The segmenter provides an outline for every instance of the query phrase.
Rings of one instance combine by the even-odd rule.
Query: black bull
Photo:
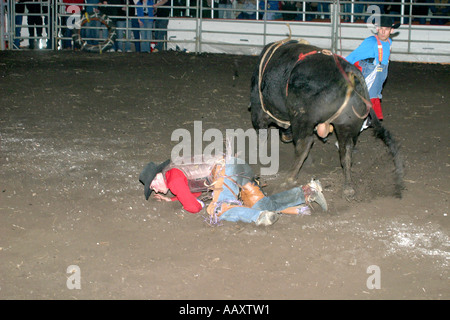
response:
[[[255,129],[266,129],[271,123],[283,128],[291,127],[296,156],[289,181],[294,182],[309,152],[314,140],[315,130],[320,123],[325,129],[335,130],[338,139],[340,160],[345,179],[343,192],[344,198],[351,199],[355,193],[351,179],[352,152],[355,145],[365,118],[370,114],[374,135],[384,142],[393,158],[395,166],[395,195],[400,198],[403,187],[403,165],[397,144],[388,130],[383,127],[371,107],[368,91],[362,74],[356,67],[340,57],[320,48],[292,40],[273,43],[266,46],[261,53],[257,67],[252,77],[250,105],[253,125]]]

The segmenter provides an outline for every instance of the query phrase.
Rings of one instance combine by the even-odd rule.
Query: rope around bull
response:
[[[266,51],[261,59],[259,67],[259,71],[258,88],[260,100],[263,111],[276,121],[280,126],[286,129],[291,125],[289,121],[281,120],[276,117],[269,111],[265,107],[263,101],[262,91],[261,90],[262,76],[266,67],[268,63],[271,59],[276,50],[284,44],[292,39],[291,36],[292,35],[290,26],[287,24],[289,31],[289,37],[285,39],[274,42]],[[267,55],[274,46],[275,48],[269,58],[264,65],[264,68],[261,67]],[[295,39],[300,44],[309,44],[309,42],[303,39]]]
[[[347,82],[347,92],[343,103],[337,111],[327,120],[323,123],[329,124],[336,119],[340,115],[347,105],[353,89],[359,97],[364,101],[367,107],[367,112],[362,116],[357,113],[352,105],[352,109],[356,116],[361,119],[366,118],[370,110],[371,104],[360,93],[355,90],[354,79],[354,74],[350,72],[350,76],[345,72],[337,59],[337,56],[329,50],[323,49],[321,51],[317,51],[313,53],[321,53],[326,55],[333,56],[336,64],[339,70]],[[288,23],[289,33],[289,37],[273,43],[266,51],[262,57],[259,67],[258,89],[262,110],[274,120],[275,120],[280,127],[287,129],[291,125],[290,121],[282,120],[274,116],[270,111],[265,108],[263,101],[263,97],[261,89],[262,76],[266,67],[276,50],[286,43],[292,40],[290,27]],[[293,39],[300,44],[310,44],[309,42],[303,39]],[[273,50],[262,68],[263,62],[265,61],[266,57],[273,48]],[[303,57],[309,54],[307,52]],[[296,63],[300,61],[300,57]],[[287,93],[287,86],[286,88],[286,95]]]

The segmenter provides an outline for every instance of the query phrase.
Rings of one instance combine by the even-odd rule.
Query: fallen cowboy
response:
[[[155,198],[160,201],[179,201],[185,210],[192,213],[198,213],[206,206],[199,198],[203,192],[212,191],[211,200],[206,209],[212,221],[218,222],[222,220],[235,222],[240,221],[250,223],[254,222],[257,226],[266,226],[271,225],[277,221],[281,214],[309,214],[309,206],[314,201],[325,211],[327,211],[327,204],[322,192],[322,188],[319,180],[312,180],[307,184],[268,196],[263,191],[256,180],[251,167],[242,160],[237,158],[222,159],[203,163],[189,163],[177,164],[168,160],[158,165],[153,162],[148,163],[140,174],[139,179],[144,186],[144,194],[147,201],[152,192],[155,191]],[[175,197],[169,197],[165,195],[170,191]]]

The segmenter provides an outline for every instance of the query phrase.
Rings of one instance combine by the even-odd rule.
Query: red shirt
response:
[[[197,197],[201,195],[202,192],[192,193],[189,188],[187,179],[183,172],[178,169],[174,168],[166,172],[165,178],[167,186],[174,195],[175,197],[171,198],[172,201],[180,201],[180,202],[185,210],[192,213],[197,213],[202,210],[202,205],[197,201]]]

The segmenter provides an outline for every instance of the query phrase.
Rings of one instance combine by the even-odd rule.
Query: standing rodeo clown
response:
[[[139,180],[144,186],[144,194],[147,201],[152,191],[156,191],[155,198],[160,201],[180,201],[185,210],[192,213],[198,213],[205,206],[203,202],[197,198],[205,191],[212,190],[212,199],[206,210],[210,217],[210,221],[216,223],[222,220],[235,222],[240,221],[249,223],[254,221],[257,226],[268,226],[276,222],[282,213],[291,214],[309,214],[309,208],[305,205],[314,202],[318,203],[324,211],[327,211],[327,204],[322,192],[322,188],[319,180],[313,180],[307,185],[293,188],[270,196],[266,196],[256,181],[251,167],[240,159],[234,158],[221,158],[199,164],[195,163],[189,164],[176,164],[168,160],[158,165],[153,162],[148,163],[139,176]],[[170,190],[174,197],[163,196]]]
[[[372,106],[377,116],[381,121],[383,118],[381,103],[382,93],[383,84],[388,76],[388,67],[392,42],[390,36],[400,25],[400,23],[394,24],[392,18],[387,16],[380,16],[380,23],[376,26],[377,34],[367,38],[351,53],[346,58],[346,60],[353,64],[359,62],[359,65],[362,69],[362,73],[365,79],[372,105]]]

